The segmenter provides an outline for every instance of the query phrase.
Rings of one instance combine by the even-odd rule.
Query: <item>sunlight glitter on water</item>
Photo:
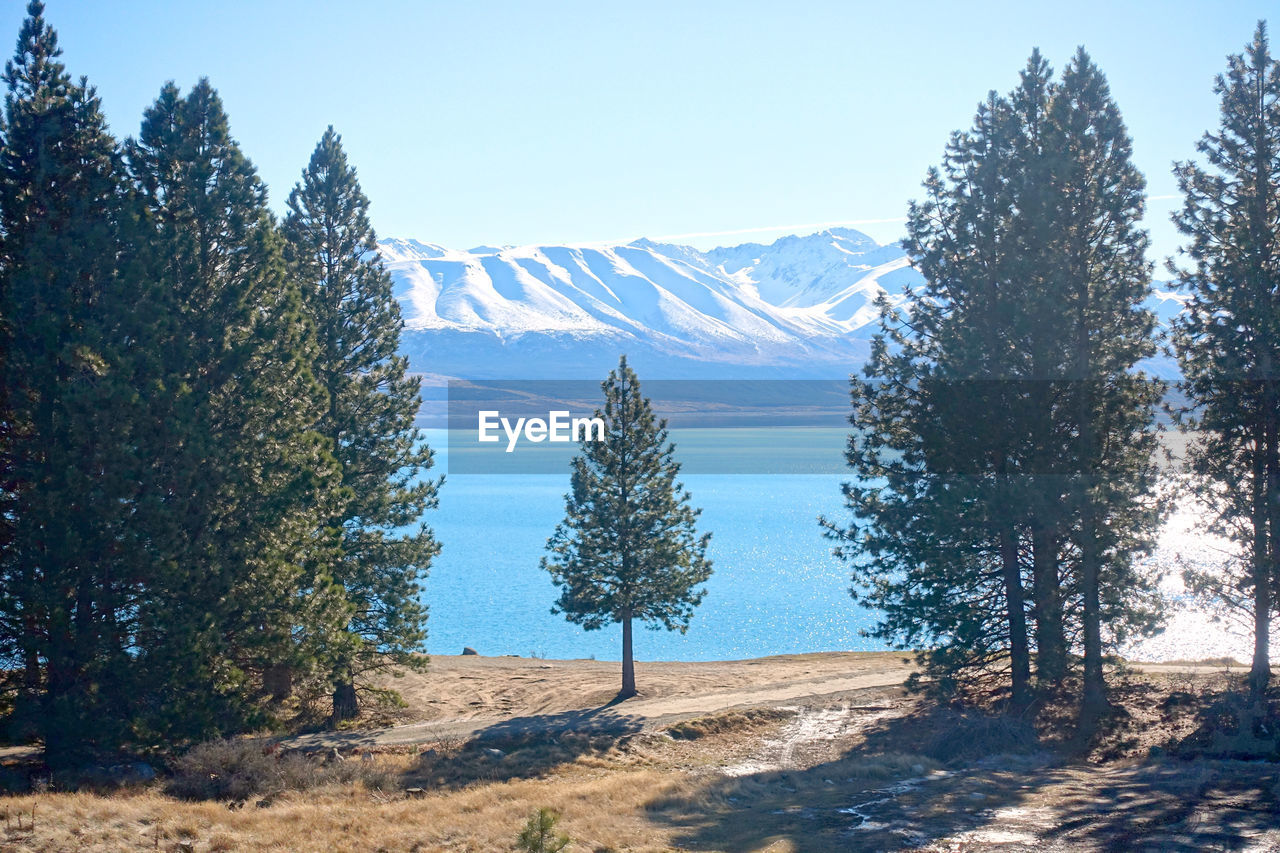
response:
[[[1121,652],[1126,659],[1152,662],[1229,657],[1246,664],[1252,657],[1252,627],[1230,617],[1217,618],[1214,612],[1198,606],[1192,601],[1182,580],[1184,568],[1206,570],[1219,569],[1238,556],[1239,551],[1235,544],[1206,532],[1204,511],[1193,501],[1184,501],[1167,521],[1155,552],[1144,561],[1145,566],[1164,575],[1160,588],[1168,600],[1168,617],[1164,631],[1153,637],[1133,641],[1122,647]]]

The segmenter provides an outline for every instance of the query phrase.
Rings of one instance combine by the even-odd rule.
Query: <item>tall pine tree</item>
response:
[[[129,692],[119,689],[130,668],[130,622],[143,561],[129,532],[140,473],[134,425],[141,419],[137,372],[147,363],[145,317],[149,317],[147,280],[136,275],[138,222],[117,144],[109,134],[96,93],[84,81],[72,82],[60,61],[56,35],[44,19],[42,3],[32,0],[20,33],[16,54],[6,67],[5,129],[0,156],[0,376],[4,410],[0,414],[0,513],[5,527],[0,555],[0,641],[11,672],[21,672],[18,716],[43,739],[48,764],[58,770],[87,760],[92,752],[116,747],[125,735]]]
[[[368,218],[369,204],[332,126],[321,138],[299,183],[290,194],[283,228],[289,272],[302,288],[303,306],[316,331],[317,347],[312,368],[329,401],[313,428],[330,441],[341,471],[342,496],[322,523],[338,543],[322,567],[341,586],[354,610],[346,627],[355,643],[347,645],[334,673],[333,717],[340,720],[358,715],[356,676],[390,665],[422,666],[427,612],[419,587],[439,547],[421,516],[436,505],[439,482],[425,477],[433,456],[414,423],[420,404],[420,379],[408,373],[408,360],[397,352],[403,321]]]
[[[1008,672],[1014,705],[1030,702],[1030,648],[1024,575],[1027,490],[1027,349],[1028,298],[1023,283],[1027,253],[1014,231],[1013,209],[1028,202],[1019,196],[1029,187],[1026,135],[1046,111],[1048,69],[1036,55],[1023,76],[1023,109],[993,94],[980,106],[972,130],[952,136],[941,170],[931,170],[925,182],[926,201],[912,206],[906,245],[926,279],[926,287],[898,311],[888,300],[882,301],[882,329],[861,379],[852,383],[854,411],[847,458],[858,477],[843,490],[855,520],[848,528],[825,520],[828,533],[841,542],[837,554],[856,560],[854,594],[884,614],[873,635],[911,647],[926,647],[922,662],[942,686],[967,673]]]
[[[151,461],[139,505],[140,523],[146,527],[156,571],[138,612],[138,666],[148,681],[139,689],[149,702],[139,722],[149,736],[196,737],[237,730],[261,718],[263,673],[284,661],[295,669],[326,668],[333,637],[348,616],[341,590],[323,573],[307,572],[333,544],[316,533],[340,502],[340,475],[328,440],[314,431],[329,402],[311,370],[317,347],[295,283],[286,274],[280,237],[266,206],[266,189],[230,134],[220,99],[205,79],[183,97],[171,82],[144,116],[140,137],[129,145],[129,163],[149,210],[173,331],[161,349],[168,372],[152,412]]]
[[[1216,79],[1221,118],[1217,133],[1207,133],[1196,146],[1208,164],[1179,163],[1175,170],[1185,202],[1173,220],[1188,239],[1189,269],[1172,269],[1192,295],[1186,310],[1177,321],[1175,342],[1190,405],[1182,412],[1184,426],[1196,432],[1188,454],[1189,470],[1201,481],[1198,493],[1214,514],[1216,529],[1241,545],[1244,562],[1221,576],[1197,579],[1224,598],[1243,597],[1250,602],[1254,626],[1254,648],[1249,680],[1254,697],[1261,700],[1270,682],[1270,632],[1277,615],[1280,587],[1280,63],[1270,53],[1265,23],[1259,23],[1253,40],[1242,54],[1230,57],[1227,72]]]
[[[1165,386],[1135,371],[1138,360],[1154,354],[1154,316],[1143,304],[1151,292],[1151,267],[1145,256],[1149,238],[1139,225],[1145,208],[1145,181],[1131,161],[1131,143],[1104,76],[1082,48],[1065,69],[1051,108],[1047,139],[1054,218],[1052,293],[1060,302],[1059,315],[1066,338],[1059,375],[1068,380],[1071,392],[1061,415],[1074,448],[1071,495],[1072,539],[1078,553],[1076,574],[1082,631],[1083,671],[1082,724],[1087,731],[1107,704],[1103,668],[1105,624],[1117,638],[1133,624],[1151,623],[1150,587],[1134,570],[1134,554],[1151,549],[1163,506],[1154,497],[1157,476],[1154,413]]]
[[[604,409],[595,413],[605,421],[604,439],[594,440],[590,431],[582,436],[582,452],[572,463],[571,491],[566,497],[566,516],[547,543],[549,554],[541,562],[561,591],[553,611],[591,631],[616,622],[622,626],[622,699],[636,695],[632,631],[633,620],[684,632],[706,590],[699,587],[711,576],[711,564],[705,555],[711,534],[697,535],[695,524],[700,511],[689,506],[690,496],[676,480],[679,470],[664,422],[655,419],[649,400],[642,395],[637,376],[623,357],[602,386],[605,394]]]

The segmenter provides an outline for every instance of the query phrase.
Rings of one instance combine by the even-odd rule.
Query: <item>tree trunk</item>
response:
[[[1033,559],[1032,580],[1034,603],[1033,609],[1036,626],[1037,658],[1037,677],[1042,684],[1061,685],[1066,673],[1066,647],[1057,560],[1057,539],[1044,523],[1035,523],[1032,529],[1032,541]]]
[[[636,696],[632,639],[632,613],[628,610],[622,614],[622,688],[618,695],[619,700]]]
[[[1093,514],[1088,512],[1083,522],[1081,549],[1081,585],[1083,602],[1084,656],[1083,691],[1080,720],[1082,733],[1091,732],[1108,706],[1103,668],[1100,623],[1100,596],[1099,591],[1100,557],[1098,553]]]
[[[1280,511],[1280,467],[1277,463],[1277,454],[1280,450],[1280,425],[1277,418],[1276,382],[1273,343],[1275,332],[1273,324],[1268,322],[1264,327],[1258,368],[1262,385],[1262,426],[1255,442],[1254,475],[1256,483],[1261,482],[1261,488],[1255,487],[1254,520],[1254,653],[1249,680],[1251,696],[1265,714],[1266,692],[1270,682],[1269,637],[1273,605],[1272,584],[1280,580],[1276,575],[1277,566],[1272,559],[1276,551],[1276,529],[1273,523]],[[1249,243],[1256,247],[1273,246],[1274,235],[1268,208],[1271,194],[1268,190],[1253,192],[1249,209]],[[1255,259],[1251,277],[1255,306],[1269,306],[1273,298],[1272,257]],[[1276,153],[1269,144],[1254,144],[1254,177],[1270,176]],[[1263,112],[1263,126],[1270,124],[1268,116]],[[1261,74],[1261,69],[1255,60],[1254,70]],[[1258,508],[1259,498],[1264,507]]]
[[[37,644],[38,628],[35,618],[29,615],[24,618],[23,656],[24,660],[23,688],[33,696],[39,695],[42,679],[42,671]]]
[[[281,703],[292,695],[292,667],[285,663],[280,663],[271,666],[264,672],[263,679],[264,690],[268,693],[272,702]]]
[[[1272,609],[1271,590],[1270,551],[1267,498],[1267,426],[1264,422],[1255,428],[1255,447],[1252,464],[1253,487],[1251,496],[1253,505],[1252,519],[1253,533],[1252,575],[1254,606],[1254,650],[1249,679],[1250,695],[1256,701],[1261,701],[1269,685],[1270,678],[1269,641],[1270,618]]]
[[[1012,690],[1011,703],[1017,709],[1026,708],[1030,701],[1030,669],[1028,641],[1021,576],[1021,566],[1018,557],[1017,544],[1013,531],[1007,529],[1002,531],[1000,544],[1003,569],[1010,643],[1011,683]]]
[[[353,681],[350,676],[338,682],[335,686],[332,699],[333,707],[332,718],[334,722],[339,722],[357,717],[360,712],[358,698]]]
[[[1097,491],[1103,463],[1101,426],[1095,389],[1101,378],[1095,365],[1095,349],[1092,338],[1091,319],[1093,287],[1087,265],[1088,249],[1079,245],[1073,251],[1073,266],[1081,265],[1074,270],[1076,298],[1074,371],[1077,441],[1075,494],[1079,528],[1080,562],[1079,571],[1083,629],[1084,667],[1078,734],[1087,739],[1108,707],[1102,662],[1100,595],[1101,557],[1099,535],[1100,522]]]
[[[1086,738],[1095,731],[1098,723],[1108,706],[1102,659],[1100,598],[1101,564],[1099,533],[1101,522],[1096,504],[1101,458],[1091,363],[1088,330],[1083,313],[1080,319],[1081,338],[1077,354],[1079,377],[1077,419],[1080,451],[1077,463],[1081,468],[1076,472],[1079,521],[1080,564],[1079,568],[1083,631],[1083,682],[1079,721],[1079,734]],[[1087,304],[1089,296],[1087,284],[1080,293],[1081,307]]]
[[[1270,580],[1267,563],[1265,558],[1254,561],[1254,649],[1249,679],[1250,694],[1253,699],[1260,700],[1265,696],[1271,678],[1269,654],[1269,615],[1271,607]]]
[[[44,736],[44,761],[51,770],[62,771],[73,769],[86,762],[89,745],[83,721],[79,712],[83,701],[74,657],[69,648],[65,622],[54,622],[57,631],[50,645],[46,669],[47,675],[45,691],[41,698],[40,711],[43,717],[41,728]]]
[[[1101,558],[1099,538],[1100,519],[1096,504],[1097,472],[1091,469],[1097,462],[1097,439],[1091,406],[1082,406],[1081,428],[1085,450],[1080,463],[1087,467],[1080,472],[1083,478],[1080,484],[1080,585],[1082,604],[1083,642],[1083,687],[1080,718],[1080,732],[1086,736],[1095,730],[1098,721],[1108,706],[1102,659],[1100,595]],[[1092,399],[1092,384],[1085,380],[1089,396],[1085,399]]]

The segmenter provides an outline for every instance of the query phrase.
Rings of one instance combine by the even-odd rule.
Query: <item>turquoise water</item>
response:
[[[681,478],[702,512],[699,529],[713,534],[709,551],[715,570],[687,633],[638,630],[634,640],[639,660],[722,660],[811,651],[883,649],[882,645],[857,634],[874,620],[849,598],[848,568],[831,555],[832,542],[823,538],[816,520],[820,513],[844,520],[840,487],[842,474],[693,474]],[[558,592],[539,563],[546,541],[565,512],[563,497],[569,486],[567,475],[520,475],[450,474],[440,493],[440,507],[427,517],[443,547],[426,582],[424,596],[430,608],[428,652],[457,655],[467,645],[484,654],[616,660],[620,655],[620,629],[616,624],[590,633],[549,612]],[[445,430],[427,430],[428,441],[437,451],[437,471],[447,470]],[[840,454],[841,433],[833,430],[828,437],[832,454]]]

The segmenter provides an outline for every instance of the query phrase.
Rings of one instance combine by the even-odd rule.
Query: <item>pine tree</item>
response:
[[[1025,251],[1011,234],[1010,212],[1021,200],[1016,194],[1026,183],[1026,163],[1017,156],[1027,129],[1045,110],[1043,95],[1024,113],[993,93],[980,107],[971,132],[953,135],[941,170],[931,170],[925,182],[927,200],[912,207],[905,246],[926,278],[926,287],[899,310],[883,299],[881,327],[862,379],[852,381],[853,415],[847,458],[857,477],[843,489],[855,523],[846,527],[824,520],[828,534],[841,542],[836,554],[856,561],[854,595],[884,614],[873,635],[907,647],[929,647],[922,660],[941,686],[968,672],[1008,671],[1014,705],[1025,706],[1030,700],[1030,645],[1027,626],[1022,532],[1026,502],[1020,470],[1026,454],[1019,415],[1025,411],[1025,350],[1018,346],[1019,324],[1027,322],[1026,292],[1020,287]],[[1035,56],[1024,75],[1024,90],[1046,89],[1048,68]]]
[[[138,724],[148,737],[197,737],[237,730],[261,718],[260,689],[265,670],[284,661],[296,670],[328,667],[333,634],[348,616],[342,593],[324,574],[305,572],[333,543],[316,534],[339,500],[339,473],[328,441],[313,430],[328,402],[311,372],[316,346],[296,285],[286,274],[280,239],[266,205],[266,189],[230,134],[220,99],[205,79],[184,98],[171,82],[144,116],[140,137],[129,145],[129,164],[149,209],[159,269],[174,329],[160,350],[168,372],[152,408],[150,460],[136,522],[146,531],[155,571],[138,612],[138,662],[147,704]]]
[[[1133,571],[1133,554],[1150,549],[1163,506],[1152,498],[1156,481],[1154,412],[1165,386],[1134,371],[1137,361],[1154,353],[1154,315],[1142,305],[1151,292],[1151,267],[1145,257],[1149,238],[1139,226],[1144,210],[1145,181],[1131,161],[1131,143],[1104,76],[1081,48],[1066,68],[1051,108],[1047,150],[1054,154],[1051,170],[1056,230],[1054,292],[1061,297],[1069,348],[1059,374],[1070,382],[1071,395],[1062,415],[1075,444],[1071,510],[1075,513],[1073,539],[1077,548],[1083,653],[1082,724],[1087,731],[1106,706],[1103,624],[1111,621],[1114,634],[1150,618],[1142,580]],[[1119,607],[1107,607],[1108,597]],[[1125,599],[1136,605],[1126,610]]]
[[[426,660],[419,652],[425,639],[426,606],[420,600],[420,583],[439,547],[422,519],[423,512],[436,506],[439,483],[423,476],[432,464],[432,453],[413,424],[419,407],[420,378],[408,374],[408,360],[398,352],[402,320],[389,275],[381,264],[374,232],[368,220],[368,204],[336,133],[331,126],[324,134],[288,201],[289,211],[283,224],[290,275],[301,285],[304,308],[316,331],[318,345],[312,369],[328,396],[328,405],[313,428],[330,441],[342,473],[343,495],[323,524],[337,535],[337,547],[322,567],[343,589],[354,610],[347,628],[357,644],[338,661],[333,699],[333,718],[344,719],[357,715],[356,676],[389,665],[423,666]]]
[[[560,818],[559,814],[552,809],[540,808],[530,816],[516,842],[517,848],[528,853],[559,853],[570,844],[570,838],[557,830],[557,824]]]
[[[595,441],[589,432],[582,437],[581,453],[572,463],[571,491],[566,497],[566,516],[547,543],[549,554],[541,562],[561,591],[553,611],[592,631],[614,622],[621,623],[623,669],[620,699],[636,695],[632,639],[632,620],[683,632],[706,591],[697,587],[711,576],[711,564],[705,554],[711,534],[697,535],[695,523],[700,511],[689,506],[690,495],[676,479],[679,469],[664,421],[655,419],[649,400],[641,394],[638,378],[624,357],[603,384],[605,407],[595,415],[605,420],[605,438]]]
[[[1027,632],[1025,583],[1030,578],[1037,674],[1048,687],[1062,682],[1069,635],[1082,634],[1091,709],[1099,706],[1104,623],[1112,640],[1151,626],[1153,589],[1133,569],[1133,555],[1150,544],[1161,506],[1153,497],[1153,409],[1162,388],[1131,373],[1138,359],[1153,352],[1153,317],[1140,306],[1150,289],[1144,235],[1136,226],[1142,210],[1142,180],[1129,162],[1127,136],[1100,74],[1081,51],[1057,84],[1037,51],[1009,97],[989,96],[969,132],[953,135],[942,169],[929,172],[925,201],[912,206],[905,245],[927,282],[899,308],[882,301],[882,327],[863,379],[853,381],[853,426],[847,457],[858,478],[844,489],[854,524],[824,523],[843,557],[858,558],[854,590],[885,615],[873,634],[902,644],[931,647],[924,659],[945,683],[968,671],[1007,667],[1015,705],[1028,701],[1030,637]]]
[[[111,750],[125,735],[127,692],[118,689],[129,667],[129,618],[141,563],[126,530],[136,494],[139,464],[132,430],[140,412],[135,372],[145,363],[146,282],[135,276],[137,210],[127,191],[122,157],[106,126],[97,94],[84,81],[72,82],[60,60],[56,35],[43,18],[43,4],[32,0],[20,33],[16,54],[6,67],[5,133],[0,156],[0,380],[4,408],[0,415],[0,516],[5,527],[0,558],[0,645],[12,671],[21,672],[18,714],[44,741],[47,764],[59,770],[87,760],[94,749]]]
[[[1249,681],[1254,698],[1262,699],[1271,680],[1269,634],[1276,616],[1280,576],[1280,227],[1280,63],[1270,53],[1265,23],[1259,22],[1253,40],[1241,54],[1230,57],[1227,72],[1216,79],[1215,92],[1222,99],[1219,131],[1205,135],[1196,148],[1207,159],[1207,168],[1191,162],[1177,164],[1175,170],[1185,201],[1173,220],[1189,240],[1190,269],[1170,268],[1193,295],[1176,326],[1176,349],[1185,379],[1181,386],[1190,403],[1182,412],[1183,425],[1197,434],[1188,451],[1188,466],[1200,483],[1199,496],[1212,511],[1217,532],[1228,535],[1243,548],[1243,565],[1218,579],[1198,578],[1226,598],[1241,594],[1250,600],[1254,627],[1254,650]]]

